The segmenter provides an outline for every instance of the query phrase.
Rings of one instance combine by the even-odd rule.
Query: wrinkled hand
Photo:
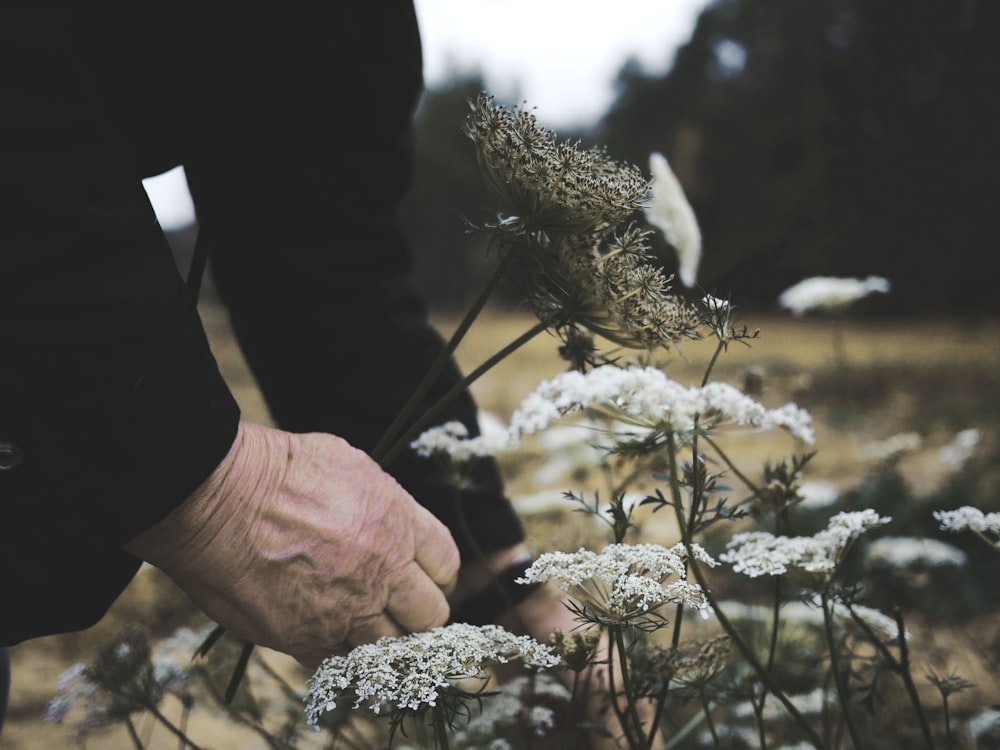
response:
[[[383,636],[398,636],[443,625],[450,614],[446,596],[455,585],[460,556],[449,531],[364,453],[328,434],[295,434],[244,422],[226,459],[182,506],[128,543],[125,549],[166,572],[208,616],[240,638],[290,654],[307,667],[315,668],[323,658]]]

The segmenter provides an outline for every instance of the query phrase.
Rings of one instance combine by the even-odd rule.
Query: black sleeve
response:
[[[0,619],[0,644],[89,625],[108,607],[139,565],[119,547],[181,503],[224,457],[236,434],[239,411],[217,369],[198,318],[137,175],[94,100],[85,74],[72,52],[70,23],[58,14],[4,14],[0,22],[0,308],[0,566],[5,612]]]
[[[422,86],[420,41],[412,4],[406,0],[351,6],[334,26],[269,20],[265,30],[246,20],[227,48],[228,75],[211,86],[216,95],[204,101],[203,120],[212,124],[193,141],[184,162],[202,233],[210,249],[212,279],[228,310],[243,351],[277,424],[287,430],[332,432],[369,452],[443,349],[443,340],[429,323],[424,301],[411,284],[412,259],[401,214],[412,175],[412,118]],[[447,475],[433,461],[407,452],[387,468],[414,497],[450,526],[463,554],[478,546],[488,552],[521,541],[524,533],[504,490],[495,461],[481,460],[459,501]],[[461,421],[478,434],[476,406],[466,392],[439,419]],[[432,401],[456,384],[462,376],[452,361],[427,399]],[[462,527],[467,522],[476,541],[471,544]]]

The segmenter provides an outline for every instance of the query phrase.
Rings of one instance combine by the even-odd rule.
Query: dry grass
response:
[[[744,322],[761,333],[748,347],[735,343],[717,365],[713,378],[737,384],[760,382],[759,399],[769,407],[793,400],[812,412],[817,423],[817,454],[808,474],[847,487],[860,480],[862,446],[903,431],[917,430],[925,440],[922,449],[907,457],[901,470],[916,495],[927,495],[946,478],[936,451],[962,427],[979,427],[993,446],[1000,418],[1000,321],[940,321],[844,324],[838,331],[827,321],[751,314]],[[155,634],[164,635],[180,624],[201,622],[184,596],[154,569],[145,569],[101,623],[86,632],[38,639],[12,649],[14,684],[8,723],[0,744],[6,750],[48,750],[74,746],[71,730],[44,722],[42,716],[60,673],[76,661],[85,660],[125,622],[144,622]],[[914,617],[915,649],[922,640],[936,667],[948,661],[978,685],[980,706],[1000,702],[1000,688],[982,649],[991,649],[994,661],[1000,632],[995,620],[927,627]],[[565,369],[556,352],[558,342],[544,333],[473,385],[480,406],[504,420],[540,380]],[[224,311],[206,304],[202,312],[220,365],[248,419],[269,422],[267,411],[230,335]],[[468,370],[534,322],[523,314],[495,311],[484,316],[458,351],[459,363]],[[524,504],[530,543],[537,549],[564,548],[594,540],[596,530],[568,512],[535,512]],[[190,734],[213,749],[265,747],[253,733],[196,710]],[[737,462],[752,467],[782,458],[797,448],[784,436],[746,435],[727,444]],[[664,364],[670,377],[694,384],[701,378],[713,344],[699,341],[671,354]],[[529,455],[504,459],[511,496],[517,498],[536,492],[533,477],[541,459]],[[86,740],[89,750],[131,747],[124,732],[115,731]],[[646,518],[645,534],[668,542],[673,527],[658,518]],[[305,675],[278,654],[266,656],[295,682]],[[157,729],[147,748],[177,748],[177,741]],[[434,321],[446,335],[457,321],[440,315]]]

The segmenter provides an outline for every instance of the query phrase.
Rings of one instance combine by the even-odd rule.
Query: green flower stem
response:
[[[690,533],[684,529],[684,519],[680,504],[680,494],[678,482],[676,445],[673,433],[667,433],[668,469],[678,523],[682,530],[682,542],[686,549],[691,571],[702,590],[707,602],[712,609],[720,625],[753,669],[762,683],[784,706],[807,735],[810,742],[819,750],[825,750],[824,743],[799,710],[777,686],[749,646],[743,639],[724,613],[708,584],[700,565],[696,563]]]
[[[664,743],[664,750],[673,750],[691,734],[705,718],[705,713],[695,713],[687,723]],[[709,710],[714,707],[710,704],[708,707]]]
[[[157,719],[186,746],[194,750],[202,750],[202,748],[189,739],[186,734],[179,729],[168,719],[152,704],[146,707],[152,714]]]
[[[727,344],[725,340],[720,340],[707,366],[702,380],[701,387],[705,387],[708,383],[715,365],[722,352],[727,348]]]
[[[501,280],[505,276],[518,252],[518,247],[511,247],[503,256],[493,274],[468,310],[447,343],[444,349],[429,369],[415,391],[401,409],[373,450],[372,457],[384,466],[389,462],[381,460],[383,454],[387,452],[392,441],[398,434],[420,403],[459,345]]]
[[[618,628],[609,627],[608,650],[607,664],[608,668],[608,692],[609,702],[617,718],[631,750],[642,750],[641,745],[635,744],[642,741],[641,733],[638,739],[634,737],[630,726],[630,722],[619,704],[614,677],[615,649],[618,642]]]
[[[647,748],[655,733],[655,727],[651,728],[651,732],[648,742],[645,738],[641,719],[638,713],[637,701],[628,663],[627,652],[624,641],[624,633],[622,627],[614,627],[614,635],[616,640],[619,660],[622,676],[622,681],[628,706],[629,718],[633,726],[635,736],[640,742],[642,748]]]
[[[450,746],[448,738],[449,730],[443,712],[435,708],[433,711],[433,723],[435,748],[442,750],[449,750]]]
[[[706,442],[710,445],[720,458],[726,465],[751,491],[751,497],[740,502],[739,506],[762,494],[762,489],[757,487],[755,483],[743,474],[716,442],[711,439],[708,435],[703,434],[702,436]]]
[[[548,329],[550,324],[540,322],[491,356],[454,386],[446,393],[426,412],[387,450],[376,458],[381,466],[388,466],[405,446],[431,424],[433,420],[446,405],[463,392],[476,380],[501,361],[541,333]]]
[[[845,680],[839,669],[833,622],[833,615],[827,590],[821,591],[821,602],[824,619],[824,626],[829,652],[830,666],[838,696],[841,704],[843,717],[854,747],[859,750],[864,747],[859,730],[854,721],[850,706],[850,698]]]
[[[715,747],[720,747],[720,742],[716,728],[711,716],[711,712],[710,703],[705,692],[704,685],[699,690],[699,695],[700,701],[704,714],[708,728],[713,739],[713,743]]]
[[[781,606],[780,595],[780,578],[775,577],[774,584],[774,598],[772,612],[772,619],[768,653],[767,663],[765,668],[769,674],[773,671],[778,642],[778,636],[780,629],[780,610]],[[762,688],[759,704],[760,710],[763,711],[764,706],[768,692],[766,686]]]
[[[144,746],[132,721],[130,716],[126,716],[124,720],[129,736],[137,750],[144,750]]]
[[[859,617],[852,607],[848,604],[848,609],[854,621],[865,634],[876,649],[889,665],[892,670],[898,674],[904,683],[909,699],[917,717],[928,750],[934,750],[934,744],[929,724],[920,701],[918,691],[910,673],[909,653],[905,637],[905,626],[902,620],[901,610],[896,609],[897,636],[900,646],[900,659],[895,658],[883,643],[881,639],[863,619]]]

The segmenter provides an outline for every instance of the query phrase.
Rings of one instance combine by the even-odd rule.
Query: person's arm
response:
[[[144,559],[165,569],[194,600],[228,630],[310,662],[345,645],[374,635],[443,623],[448,613],[443,594],[452,586],[459,556],[448,532],[362,454],[337,438],[301,436],[240,424],[238,407],[220,376],[198,318],[137,175],[100,109],[73,52],[72,27],[56,14],[5,14],[0,24],[3,86],[0,251],[0,442],[6,459],[0,468],[0,567],[4,582],[4,617],[0,619],[0,644],[88,626],[100,618]]]

